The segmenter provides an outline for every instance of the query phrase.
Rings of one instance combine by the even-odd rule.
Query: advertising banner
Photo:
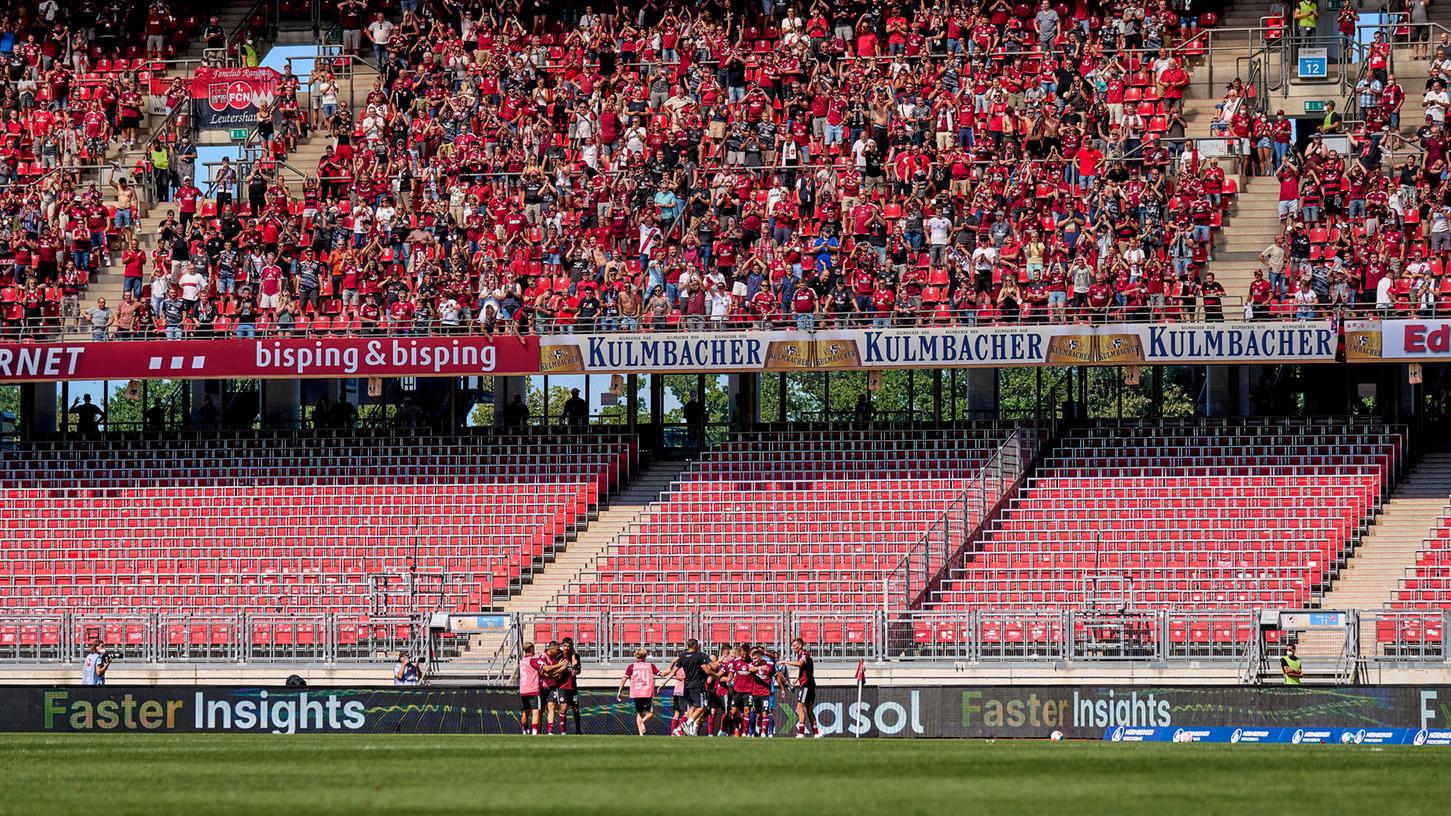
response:
[[[1226,727],[1192,728],[1133,728],[1118,727],[1104,730],[1103,740],[1118,742],[1198,742],[1240,744],[1260,743],[1267,744],[1426,745],[1444,746],[1451,745],[1451,730],[1416,728],[1256,728]]]
[[[1237,322],[1162,324],[1140,324],[1098,327],[1098,362],[1109,366],[1131,363],[1178,364],[1237,362],[1255,363],[1334,362],[1338,335],[1332,320],[1319,321],[1271,322]]]
[[[1403,320],[1353,320],[1345,322],[1346,358],[1348,362],[1422,361],[1451,360],[1451,319],[1407,319]]]
[[[191,84],[197,127],[204,130],[227,130],[235,128],[252,129],[256,124],[256,115],[260,106],[274,102],[280,73],[270,68],[226,68],[200,67],[196,71]]]
[[[0,343],[0,382],[79,380],[267,378],[378,376],[465,376],[485,374],[530,374],[539,372],[538,338],[460,336],[406,338],[293,338],[51,343]]]
[[[89,379],[365,377],[684,372],[718,373],[817,370],[864,370],[1062,365],[1147,365],[1334,361],[1337,337],[1330,322],[1264,323],[1226,323],[1196,324],[1118,324],[1095,327],[1078,325],[916,329],[566,335],[486,338],[472,335],[413,337],[338,337],[46,343],[0,343],[0,382]]]
[[[1309,740],[1361,742],[1372,740],[1434,744],[1451,743],[1451,687],[1215,687],[1027,686],[1019,687],[867,687],[859,704],[855,687],[820,687],[813,713],[826,736],[924,738],[1046,738],[1055,730],[1072,739],[1173,740],[1176,730],[1191,730],[1190,738],[1248,741]],[[110,731],[284,733],[518,733],[520,701],[514,690],[441,688],[78,687],[0,687],[0,732],[106,732]],[[585,733],[634,734],[634,706],[610,693],[583,691],[578,695]],[[777,695],[772,726],[782,735],[794,731],[797,716],[790,698]],[[665,734],[673,701],[668,694],[654,701],[659,717],[651,727]]]
[[[1114,365],[1302,362],[1334,362],[1338,337],[1331,321],[1303,321],[1291,323],[1232,322],[1167,324],[1062,325],[825,330],[807,334],[793,331],[550,336],[541,341],[541,373],[682,371],[755,372],[818,369],[931,368],[1054,365]]]

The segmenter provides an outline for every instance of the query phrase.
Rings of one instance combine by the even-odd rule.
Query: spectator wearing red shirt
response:
[[[1250,316],[1254,319],[1266,319],[1269,315],[1269,309],[1273,294],[1272,286],[1265,278],[1264,270],[1256,269],[1254,275],[1254,279],[1249,286],[1249,294]]]
[[[182,179],[182,185],[173,193],[174,199],[178,204],[180,220],[183,231],[189,230],[190,226],[198,211],[198,203],[202,194],[190,178]]]
[[[797,329],[804,331],[815,331],[817,316],[819,309],[819,299],[814,287],[804,282],[796,286],[791,296],[791,308]]]

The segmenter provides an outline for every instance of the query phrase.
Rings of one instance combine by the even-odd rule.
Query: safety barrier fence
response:
[[[414,651],[422,628],[419,620],[405,616],[374,616],[325,613],[309,615],[242,613],[227,615],[195,615],[168,613],[112,614],[96,612],[70,612],[45,614],[0,615],[0,661],[75,663],[83,660],[92,643],[101,642],[114,659],[129,663],[247,662],[290,662],[315,663],[392,660],[399,651]]]
[[[786,652],[793,637],[804,638],[817,660],[998,662],[1015,661],[1099,662],[1245,661],[1248,656],[1280,651],[1276,645],[1289,638],[1280,628],[1262,628],[1259,610],[989,610],[887,612],[857,608],[751,615],[680,611],[563,612],[521,616],[519,627],[521,639],[539,643],[571,637],[583,659],[602,662],[629,661],[640,647],[658,657],[682,651],[688,639],[698,639],[706,651],[743,641]],[[1375,636],[1361,638],[1358,659],[1379,663],[1442,662],[1448,659],[1443,636],[1451,609],[1414,612],[1367,610],[1350,616]]]
[[[572,639],[583,659],[593,662],[629,661],[640,647],[657,657],[678,653],[694,638],[708,651],[743,641],[787,653],[792,638],[803,637],[818,661],[922,662],[941,661],[982,663],[1040,661],[1096,663],[1202,661],[1243,663],[1249,658],[1283,653],[1283,645],[1301,634],[1262,625],[1259,610],[991,610],[882,612],[861,607],[747,615],[717,612],[627,611],[506,615],[509,630],[522,643]],[[0,662],[80,663],[93,643],[100,641],[115,658],[128,664],[389,662],[400,652],[423,653],[427,626],[423,617],[350,615],[335,613],[304,615],[253,613],[198,615],[167,613],[119,614],[76,612],[0,616]],[[1381,665],[1443,663],[1449,659],[1445,638],[1451,610],[1373,610],[1347,613],[1359,632],[1357,654],[1343,657]],[[519,644],[501,644],[497,647],[513,653]]]

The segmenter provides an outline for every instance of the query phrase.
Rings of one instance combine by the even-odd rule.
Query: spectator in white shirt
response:
[[[1377,283],[1375,297],[1377,309],[1383,311],[1390,311],[1393,305],[1392,290],[1394,273],[1390,273],[1380,279]]]
[[[1423,100],[1426,112],[1436,124],[1445,123],[1447,105],[1451,103],[1451,96],[1448,96],[1444,83],[1438,79],[1433,82],[1431,87],[1424,95]]]
[[[374,22],[369,25],[365,32],[368,39],[373,43],[376,61],[380,70],[385,63],[388,55],[388,48],[395,28],[394,24],[386,20],[383,13],[377,13]]]
[[[197,271],[193,264],[188,263],[183,267],[183,272],[178,280],[184,305],[189,314],[195,312],[197,304],[203,292],[207,286],[207,279]]]
[[[943,262],[948,243],[952,225],[951,221],[939,212],[928,220],[925,225],[928,233],[930,259],[932,264],[939,265]]]

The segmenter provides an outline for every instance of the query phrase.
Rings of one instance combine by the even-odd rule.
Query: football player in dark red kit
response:
[[[564,660],[558,642],[550,641],[546,648],[543,664],[539,671],[541,696],[545,702],[546,734],[554,735],[554,725],[558,715],[562,720],[563,696],[560,691],[569,666]]]
[[[564,638],[561,642],[561,661],[565,664],[557,694],[560,702],[559,711],[560,734],[566,733],[567,715],[572,711],[576,734],[582,733],[581,726],[581,717],[578,706],[578,690],[577,679],[581,669],[581,659],[575,650],[572,638]]]
[[[776,674],[776,665],[759,646],[751,650],[749,681],[751,698],[752,736],[767,737],[772,733],[771,686]]]
[[[744,736],[748,729],[752,687],[750,662],[747,658],[748,646],[743,643],[738,645],[723,666],[723,676],[729,679],[731,685],[730,692],[728,723],[730,730],[736,736]]]
[[[808,729],[813,737],[818,738],[822,736],[814,718],[814,704],[816,696],[816,679],[813,659],[802,638],[794,638],[790,645],[795,658],[781,663],[797,670],[796,682],[797,738],[805,738]]]
[[[709,697],[709,712],[707,722],[707,732],[716,736],[724,736],[731,689],[727,677],[712,677],[707,680],[707,690]],[[717,651],[716,662],[722,666],[731,656],[731,648],[729,644],[722,644]]]

